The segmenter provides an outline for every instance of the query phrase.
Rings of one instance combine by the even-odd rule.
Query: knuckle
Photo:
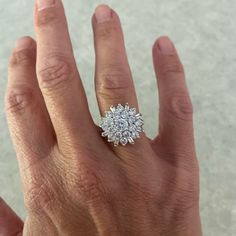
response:
[[[38,171],[39,170],[34,169],[34,173],[29,168],[28,172],[32,172],[30,174],[30,178],[27,179],[27,187],[25,193],[25,200],[27,209],[31,212],[34,213],[48,212],[52,211],[55,206],[58,206],[62,200],[60,194],[62,190],[60,190],[64,188],[62,181],[61,182],[59,178],[55,178],[51,172],[50,176],[47,172],[43,174]]]
[[[72,177],[71,179],[72,183],[70,184],[72,188],[71,189],[74,193],[74,189],[77,189],[77,195],[78,193],[80,199],[85,203],[89,205],[89,204],[100,203],[105,202],[109,193],[107,187],[105,187],[101,178],[98,174],[96,170],[94,170],[90,167],[85,166],[84,164],[80,164],[76,171],[76,176]]]
[[[31,89],[30,88],[24,87],[23,86],[21,87],[10,88],[5,97],[5,108],[8,113],[23,113],[32,102],[33,100],[33,93]]]
[[[155,193],[154,194],[155,190],[150,188],[148,188],[150,187],[141,181],[135,181],[133,180],[130,184],[129,182],[130,188],[132,189],[133,195],[132,193],[132,198],[137,201],[148,202],[149,202],[156,198]]]
[[[193,107],[189,96],[187,92],[186,90],[186,92],[171,94],[168,97],[167,95],[167,100],[165,105],[165,109],[169,114],[175,118],[185,121],[192,121],[193,113]]]
[[[188,189],[177,188],[175,191],[175,200],[173,203],[174,206],[180,209],[185,210],[186,210],[195,206],[199,203],[199,195],[197,189],[196,191],[196,187],[192,187]]]
[[[26,206],[29,211],[33,212],[37,212],[46,210],[53,201],[54,199],[54,194],[52,190],[46,185],[46,182],[43,183],[42,181],[36,181],[38,182],[31,183],[28,189],[25,194]]]
[[[174,73],[174,74],[178,73],[179,74],[184,74],[184,71],[183,66],[178,57],[175,53],[174,55],[169,55],[162,58],[164,59],[160,60],[160,71],[161,73],[164,77]]]
[[[180,174],[174,174],[173,176],[169,176],[167,181],[166,190],[165,194],[163,195],[164,199],[163,199],[165,202],[165,199],[171,203],[169,207],[176,208],[182,210],[186,210],[195,206],[199,203],[199,180],[198,176],[194,176],[190,173],[184,171]]]
[[[118,31],[119,32],[120,31],[120,27],[116,24],[113,22],[108,22],[104,24],[98,26],[96,30],[96,38],[99,40],[105,40],[107,41],[113,38],[115,34],[116,36]]]
[[[9,67],[12,68],[13,68],[19,65],[20,66],[25,66],[23,67],[31,66],[35,61],[35,55],[36,57],[34,50],[33,50],[29,48],[18,51],[14,51],[11,56],[9,63]]]
[[[72,77],[72,70],[69,62],[67,62],[66,58],[65,58],[61,56],[51,56],[43,61],[43,64],[39,70],[38,69],[38,74],[40,86],[43,90],[47,91],[59,89],[63,88],[65,84],[69,82],[71,77]]]
[[[132,87],[132,82],[130,73],[126,71],[119,65],[114,65],[110,64],[101,71],[98,76],[96,85],[97,93],[98,95],[104,99],[110,100],[111,99],[119,99],[129,92],[131,87]]]

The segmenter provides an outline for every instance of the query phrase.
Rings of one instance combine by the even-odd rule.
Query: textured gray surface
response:
[[[156,37],[165,34],[169,35],[177,45],[186,71],[189,86],[195,110],[195,126],[196,142],[201,171],[201,211],[204,235],[211,236],[231,236],[236,235],[236,126],[235,118],[236,114],[236,39],[236,0],[172,0],[166,1],[162,0],[137,0],[133,1],[125,0],[112,0],[103,2],[110,4],[120,15],[125,34],[127,48],[142,112],[146,121],[146,129],[148,134],[153,137],[156,131],[151,129],[151,125],[156,124],[158,107],[154,73],[152,68],[151,47]],[[0,195],[23,217],[25,216],[17,164],[9,135],[3,110],[3,100],[7,74],[7,63],[9,54],[16,38],[23,35],[33,35],[32,17],[33,0],[0,0],[0,72],[1,76],[0,85]],[[88,97],[91,110],[95,118],[99,117],[94,92],[93,78],[94,70],[94,57],[93,42],[90,18],[96,5],[102,2],[96,0],[84,1],[65,0],[66,13],[68,17],[71,35],[77,60]]]

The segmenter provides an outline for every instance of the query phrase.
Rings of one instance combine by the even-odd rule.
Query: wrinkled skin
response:
[[[57,235],[108,236],[112,235],[147,236],[169,235],[198,236],[202,234],[199,214],[199,171],[195,151],[192,118],[192,106],[186,85],[183,67],[173,44],[168,37],[160,37],[153,46],[154,67],[157,77],[160,107],[158,136],[152,141],[144,134],[132,145],[114,147],[101,137],[101,131],[94,123],[90,114],[85,94],[73,54],[63,7],[61,0],[55,0],[52,6],[42,6],[40,0],[35,7],[35,19],[36,41],[29,37],[19,38],[11,56],[9,66],[9,80],[6,93],[5,105],[7,118],[19,165],[23,186],[24,197],[28,215],[24,224],[1,199],[0,203],[0,235]],[[118,15],[107,6],[101,5],[96,10],[92,18],[96,57],[95,85],[98,103],[101,115],[112,105],[128,102],[131,107],[139,107],[125,50],[121,26]],[[150,101],[151,107],[155,101]]]

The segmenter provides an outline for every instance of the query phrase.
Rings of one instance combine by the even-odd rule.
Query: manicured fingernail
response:
[[[95,11],[95,13],[96,19],[98,23],[102,23],[110,20],[111,18],[111,10],[109,6],[105,5],[101,5],[97,7]]]
[[[37,4],[38,10],[42,10],[46,8],[48,8],[54,5],[55,4],[55,0],[37,0]]]
[[[15,47],[16,51],[18,51],[29,48],[32,46],[32,39],[28,37],[21,37],[23,38],[19,38],[16,42]]]
[[[173,54],[174,50],[174,48],[173,44],[169,38],[167,37],[162,37],[158,40],[158,44],[159,48],[163,54]]]

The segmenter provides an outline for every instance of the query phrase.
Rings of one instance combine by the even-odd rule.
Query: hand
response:
[[[9,70],[9,80],[6,96],[6,112],[11,135],[15,147],[20,169],[26,206],[28,214],[23,226],[21,222],[4,203],[0,215],[7,215],[15,224],[8,224],[4,217],[0,221],[0,235],[10,235],[21,232],[25,235],[80,235],[84,236],[91,235],[132,235],[137,236],[178,235],[190,236],[201,235],[199,211],[199,171],[195,152],[192,119],[192,107],[185,82],[184,71],[173,43],[166,37],[158,38],[153,47],[154,65],[158,80],[160,107],[160,121],[158,137],[151,141],[144,134],[132,145],[114,147],[101,137],[101,131],[94,123],[90,114],[85,94],[73,54],[62,4],[60,0],[39,0],[35,8],[35,26],[37,42],[28,37],[19,39],[10,59]],[[107,6],[103,5],[96,9],[92,22],[95,40],[96,62],[95,84],[98,103],[101,115],[112,105],[128,103],[133,107],[138,108],[137,100],[131,74],[126,55],[120,22],[117,14]],[[155,106],[151,100],[149,106]]]

